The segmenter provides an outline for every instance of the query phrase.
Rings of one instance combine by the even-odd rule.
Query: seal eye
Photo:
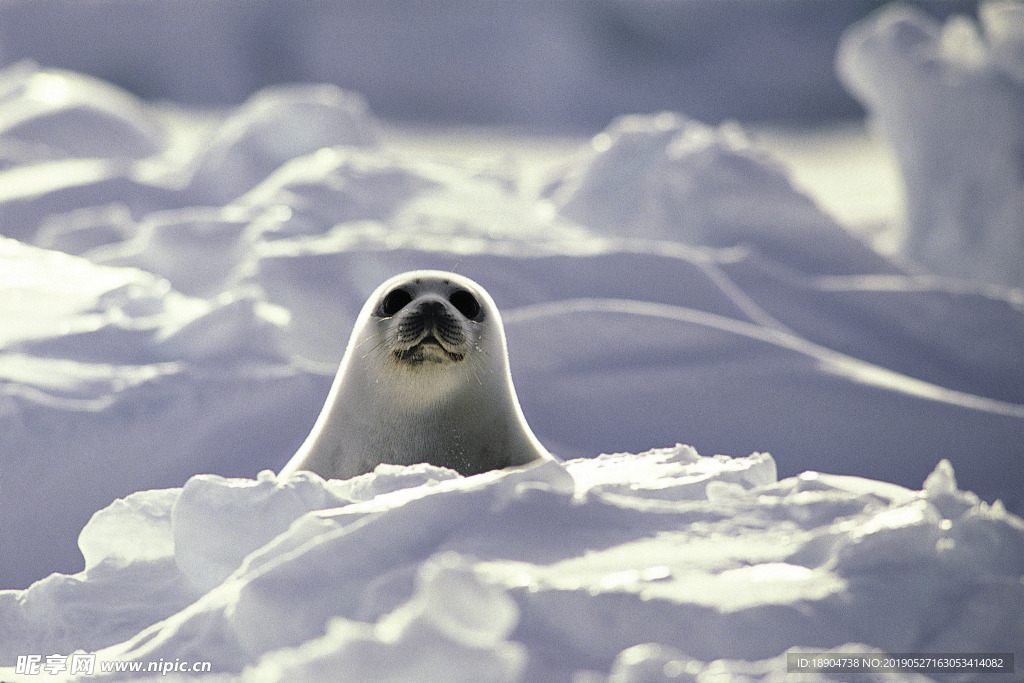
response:
[[[469,292],[465,290],[458,290],[449,296],[449,302],[464,316],[468,319],[474,319],[480,314],[481,308],[479,303],[476,298]]]
[[[400,288],[390,291],[384,298],[381,304],[381,310],[384,315],[391,316],[398,312],[412,301],[412,296],[405,290]]]

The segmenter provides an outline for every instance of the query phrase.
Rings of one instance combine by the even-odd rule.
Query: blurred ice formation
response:
[[[849,89],[865,104],[878,128],[886,135],[898,155],[906,188],[907,230],[902,249],[907,256],[939,274],[1019,287],[1024,285],[1024,43],[1024,5],[1013,2],[990,2],[980,7],[978,24],[965,17],[952,17],[943,24],[920,11],[904,6],[887,7],[849,30],[840,45],[836,68]]]

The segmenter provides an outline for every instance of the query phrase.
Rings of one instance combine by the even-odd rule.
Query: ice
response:
[[[214,132],[199,160],[192,182],[197,193],[210,202],[221,204],[234,199],[251,189],[286,161],[330,147],[341,146],[370,146],[379,143],[379,134],[363,97],[326,85],[291,85],[273,87],[258,92],[223,121]]]
[[[766,458],[702,457],[687,446],[555,463],[468,477],[438,478],[437,468],[390,466],[346,482],[329,482],[305,473],[280,481],[267,472],[252,480],[194,476],[184,488],[135,494],[96,515],[81,535],[90,557],[103,559],[75,577],[55,575],[27,590],[0,592],[6,631],[0,663],[10,665],[16,652],[99,648],[100,661],[176,661],[200,656],[213,663],[213,673],[229,673],[245,681],[308,679],[340,671],[343,680],[363,680],[372,670],[389,679],[424,679],[445,666],[456,680],[520,680],[558,680],[610,672],[611,680],[642,680],[657,668],[695,675],[782,676],[787,652],[1013,651],[1023,640],[1024,521],[951,486],[952,470],[942,461],[920,492],[858,478],[812,473],[777,481],[770,471],[739,484],[734,473]],[[705,494],[669,500],[660,493],[682,470],[702,470]],[[67,617],[87,613],[118,617],[118,627],[97,632],[93,623]],[[358,502],[340,493],[355,484],[368,494],[380,490]],[[140,582],[165,588],[147,597]],[[615,477],[633,486],[609,489]],[[193,579],[206,571],[204,588]]]
[[[175,554],[175,541],[173,537],[171,522],[172,505],[177,501],[181,492],[178,488],[137,492],[116,501],[106,508],[94,514],[79,536],[79,546],[85,561],[87,571],[104,561],[120,564],[171,557]]]
[[[707,485],[712,482],[720,487],[729,484],[737,484],[743,489],[774,482],[776,478],[775,463],[768,454],[754,454],[746,458],[729,458],[722,456],[703,460],[692,447],[677,444],[674,448],[656,449],[640,456],[630,454],[604,455],[574,463],[573,475],[579,485],[591,490],[614,494],[644,492],[649,499],[682,500],[705,498]],[[622,479],[623,462],[630,464],[629,477]]]
[[[102,215],[99,222],[111,237],[94,236],[98,228],[93,225],[72,225],[48,239],[55,246],[64,247],[66,242],[80,243],[87,240],[98,242],[93,248],[80,250],[92,261],[106,265],[136,267],[166,278],[177,291],[194,296],[211,296],[220,291],[246,249],[245,233],[248,226],[248,221],[224,215],[221,210],[209,209],[159,212],[148,215],[139,225],[125,220],[123,214]]]
[[[73,542],[90,515],[120,496],[163,485],[178,486],[193,472],[196,457],[209,463],[200,468],[238,475],[249,471],[261,448],[293,450],[311,424],[301,407],[313,414],[318,408],[316,377],[289,365],[276,339],[277,324],[260,311],[267,306],[250,298],[204,300],[187,297],[171,289],[167,281],[138,269],[101,267],[84,259],[2,238],[0,242],[0,274],[4,296],[0,297],[0,312],[5,322],[0,338],[0,466],[5,478],[0,504],[1,574],[7,586],[29,583],[55,570],[72,571],[83,564]],[[265,428],[257,416],[270,409],[278,418]],[[237,432],[244,424],[253,437]]]
[[[233,292],[217,297],[203,315],[186,321],[180,326],[167,331],[158,341],[158,351],[166,357],[185,359],[205,363],[243,358],[252,361],[284,364],[289,356],[281,349],[278,326],[287,321],[287,314],[243,292]]]
[[[124,646],[129,651],[167,657],[194,634],[214,631],[228,635],[218,648],[224,658],[239,665],[253,654],[300,644],[322,634],[332,615],[355,619],[373,615],[374,621],[406,601],[411,590],[412,570],[424,559],[421,548],[445,542],[456,528],[473,525],[475,517],[500,514],[487,508],[517,495],[525,483],[564,491],[572,483],[561,469],[552,463],[507,474],[496,473],[397,491],[310,517],[250,556],[236,573],[197,604]],[[226,557],[220,544],[250,544],[253,517],[249,527],[221,523],[225,535],[185,550],[201,554],[207,563]],[[457,630],[455,637],[465,641],[478,627],[464,621],[468,617],[449,614],[451,604],[438,614],[434,597],[426,605],[434,622],[454,619],[456,623],[437,627]],[[191,513],[179,503],[174,518]],[[262,496],[248,496],[260,508]],[[311,487],[325,484],[305,478]],[[264,489],[273,482],[265,478]],[[486,637],[478,632],[477,641]]]
[[[409,601],[372,626],[339,618],[331,622],[325,635],[295,648],[276,651],[263,658],[257,666],[246,670],[243,677],[252,680],[281,681],[327,679],[354,681],[372,680],[391,681],[430,680],[443,671],[444,679],[454,681],[518,681],[525,663],[526,648],[507,639],[519,618],[516,603],[499,588],[482,583],[474,574],[470,563],[456,554],[442,554],[425,563],[417,574],[416,591]]]
[[[35,583],[26,591],[0,591],[0,644],[0,662],[12,658],[12,653],[62,651],[69,652],[77,648],[96,649],[121,641],[138,631],[139,627],[175,613],[194,600],[196,595],[177,570],[174,562],[175,548],[172,526],[172,509],[182,489],[137,491],[95,513],[80,533],[78,545],[85,559],[85,571],[75,575],[53,574]],[[97,605],[106,605],[104,619],[97,620]]]
[[[7,346],[45,338],[52,338],[73,332],[76,328],[95,329],[104,316],[96,316],[93,307],[97,299],[113,291],[128,291],[130,287],[142,297],[144,292],[153,292],[150,296],[157,297],[160,284],[155,278],[139,271],[108,269],[99,269],[86,260],[71,257],[59,252],[35,249],[12,239],[0,238],[0,257],[4,275],[5,295],[0,301],[4,321],[2,343]]]
[[[0,238],[0,249],[7,295],[0,304],[0,313],[10,320],[0,340],[8,350],[44,357],[97,362],[101,360],[128,365],[156,364],[163,361],[262,357],[282,361],[277,336],[274,308],[237,292],[209,300],[189,298],[172,289],[167,281],[140,270],[99,267],[86,260],[28,246],[14,240]]]
[[[119,202],[109,204],[89,207],[54,216],[40,224],[36,239],[38,246],[75,255],[79,255],[105,245],[127,241],[135,231],[136,225],[128,208]]]
[[[4,235],[31,242],[44,224],[52,226],[51,218],[55,215],[74,212],[84,207],[119,205],[125,206],[134,215],[142,215],[174,204],[177,192],[163,184],[138,177],[131,173],[131,166],[116,160],[86,158],[82,159],[68,158],[13,167],[0,172],[0,217],[4,224]]]
[[[626,116],[614,121],[591,141],[590,149],[558,180],[551,197],[563,214],[603,233],[632,238],[674,239],[689,244],[721,248],[747,244],[781,263],[792,264],[806,272],[838,274],[895,271],[868,247],[851,236],[804,195],[795,192],[785,172],[770,156],[750,143],[739,128],[727,125],[714,129],[671,113],[654,116]]]
[[[924,492],[932,497],[953,495],[957,490],[955,476],[952,466],[948,460],[941,460],[933,472],[924,482]]]
[[[837,59],[838,72],[847,86],[867,107],[877,128],[888,138],[899,160],[906,191],[907,229],[901,250],[929,270],[944,275],[1018,287],[1024,285],[1021,257],[1024,252],[1024,188],[1019,150],[1024,144],[1024,81],[1021,69],[1024,38],[1019,28],[1024,18],[1020,4],[1009,2],[986,2],[979,9],[979,23],[965,17],[953,17],[944,23],[910,6],[886,7],[852,28],[844,36]]]
[[[94,5],[62,0],[56,13],[30,2],[0,5],[0,44],[5,59],[27,58],[103,77],[146,97],[207,106],[235,105],[258,89],[275,83],[324,81],[363,91],[376,110],[391,119],[474,122],[536,127],[599,126],[618,113],[674,108],[705,120],[818,120],[856,114],[856,107],[836,81],[829,62],[842,29],[866,13],[871,5],[844,3],[822,7],[812,0],[776,5],[768,2],[741,8],[726,0],[703,2],[612,0],[589,6],[532,0],[511,5],[458,2],[441,7],[411,6],[400,11],[348,2],[283,7],[266,0],[212,0],[199,5],[183,2],[154,6],[118,0]],[[942,10],[948,3],[925,2]]]
[[[622,118],[561,163],[550,162],[545,183],[519,175],[514,163],[489,166],[395,148],[358,98],[325,86],[273,88],[237,111],[200,117],[136,103],[167,129],[163,152],[142,160],[53,159],[6,169],[23,181],[0,201],[5,231],[49,249],[8,242],[4,283],[23,278],[19,297],[1,301],[8,336],[0,362],[9,388],[0,437],[23,482],[47,471],[45,454],[60,452],[79,469],[58,469],[90,486],[47,531],[53,553],[11,553],[3,559],[23,568],[21,586],[54,570],[81,566],[72,541],[90,513],[133,490],[179,485],[194,472],[249,477],[285,462],[315,419],[359,307],[382,279],[415,267],[453,268],[485,285],[503,309],[516,387],[531,425],[550,450],[566,458],[609,452],[638,452],[685,437],[700,449],[733,454],[773,451],[781,477],[825,467],[834,474],[871,475],[906,487],[924,479],[939,453],[956,465],[963,487],[1018,511],[1023,483],[1012,466],[1024,428],[1024,376],[1009,359],[1024,353],[1024,317],[1019,296],[913,274],[878,255],[792,187],[785,168],[734,126],[709,127],[673,114]],[[239,197],[207,207],[193,169],[242,153],[259,155],[267,176]],[[29,488],[9,503],[20,526],[49,493]],[[291,120],[312,136],[275,147],[266,137],[285,138]],[[56,170],[65,163],[90,164],[94,178]],[[117,462],[120,476],[98,482],[95,467]],[[638,203],[601,188],[618,184],[644,199]],[[222,139],[229,156],[213,155],[201,140]],[[324,117],[340,126],[334,139],[315,124]],[[267,102],[291,113],[276,119]],[[157,467],[130,454],[149,452]],[[79,260],[52,250],[58,247],[82,255]],[[142,194],[116,190],[127,182]],[[191,426],[182,444],[179,423]],[[680,485],[664,495],[688,495]]]
[[[137,560],[124,565],[110,562],[103,562],[78,575],[53,574],[35,583],[26,591],[0,591],[0,672],[7,677],[4,667],[12,665],[20,653],[69,653],[77,649],[94,651],[131,637],[143,626],[177,613],[195,600],[196,596],[185,581],[175,570],[173,558],[164,557],[156,560]]]
[[[173,510],[174,556],[180,571],[198,591],[206,592],[224,581],[251,552],[258,549],[286,530],[291,523],[307,512],[345,504],[350,501],[332,495],[313,474],[302,472],[284,482],[279,482],[270,471],[264,471],[256,481],[226,479],[208,474],[191,478],[175,501]]]
[[[542,152],[543,168],[524,169],[516,149],[493,163],[444,146],[413,151],[370,113],[363,97],[325,84],[280,85],[250,94],[243,105],[204,113],[142,100],[88,77],[22,62],[0,74],[0,232],[0,408],[0,589],[0,668],[32,653],[97,652],[101,662],[211,661],[210,680],[370,677],[524,680],[784,679],[787,652],[1018,652],[1024,640],[1024,533],[1020,447],[1024,433],[1024,304],[1019,291],[929,275],[880,254],[801,192],[791,171],[735,124],[705,125],[678,113],[622,116],[570,154],[566,142]],[[468,477],[430,465],[387,466],[347,481],[274,476],[306,435],[321,407],[356,314],[368,293],[391,274],[426,267],[455,270],[482,283],[501,307],[517,392],[534,431],[561,461]],[[985,5],[979,25],[957,18],[942,29],[910,11],[894,20],[899,45],[937,51],[933,65],[965,84],[994,69],[1015,84],[1019,34],[1012,6]],[[616,20],[672,43],[655,16],[696,10],[686,2],[614,6]],[[237,37],[230,27],[185,22],[200,39]],[[308,15],[266,10],[282,22],[278,47]],[[233,82],[239,62],[210,62],[210,78]],[[924,128],[941,118],[940,102],[924,99]],[[999,193],[976,196],[987,212],[1005,209]],[[960,209],[934,202],[938,225]],[[331,36],[334,19],[315,27],[320,42]],[[206,5],[192,19],[228,10]],[[537,37],[560,27],[533,25]]]
[[[40,70],[30,63],[19,63],[0,71],[0,135],[3,139],[4,156],[21,153],[34,161],[49,158],[66,158],[141,159],[156,153],[163,147],[163,131],[159,123],[141,103],[126,92],[102,81],[79,74],[57,70]]]

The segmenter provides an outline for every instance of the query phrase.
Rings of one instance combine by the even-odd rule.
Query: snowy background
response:
[[[330,82],[366,95],[374,111],[390,120],[528,125],[545,129],[596,131],[617,114],[640,111],[681,110],[702,121],[824,120],[859,112],[857,103],[838,82],[831,63],[842,30],[883,3],[874,0],[747,2],[743,0],[519,0],[507,4],[461,0],[436,3],[408,0],[383,6],[358,0],[295,2],[268,0],[102,0],[89,2],[4,0],[0,5],[0,55],[9,61],[25,58],[102,77],[148,99],[167,99],[190,105],[236,105],[261,87],[280,82]],[[978,2],[959,0],[912,0],[938,18],[954,12],[973,13]]]
[[[101,661],[212,660],[214,671],[258,681],[370,675],[425,679],[441,665],[463,680],[654,680],[715,675],[784,676],[786,650],[1024,652],[1024,366],[1024,9],[1016,3],[924,3],[872,10],[876,3],[722,2],[450,4],[409,16],[357,3],[287,7],[271,3],[169,2],[0,3],[0,386],[0,590],[0,667],[15,665],[18,655],[101,650]],[[538,438],[568,463],[464,479],[431,467],[389,468],[346,482],[273,477],[312,427],[363,299],[385,278],[411,268],[453,269],[482,283],[502,309],[519,400]]]

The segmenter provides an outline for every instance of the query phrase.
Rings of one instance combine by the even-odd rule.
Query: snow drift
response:
[[[140,662],[211,661],[213,673],[229,673],[244,681],[329,680],[429,680],[443,669],[445,680],[567,680],[574,674],[630,681],[663,667],[733,676],[785,675],[785,651],[955,651],[1010,652],[1024,640],[1024,522],[957,489],[949,462],[940,463],[919,492],[871,480],[812,473],[778,481],[771,456],[701,458],[691,447],[678,446],[635,455],[618,454],[464,477],[431,466],[387,466],[351,480],[326,482],[305,472],[283,480],[266,471],[255,480],[195,476],[181,489],[138,492],[96,514],[79,538],[87,569],[75,577],[54,575],[23,592],[0,592],[4,628],[0,661],[10,663],[17,653],[98,650],[98,661]]]
[[[962,484],[986,498],[1020,507],[1019,451],[1024,379],[1016,368],[1024,342],[1020,300],[1011,292],[985,291],[909,273],[872,251],[790,186],[784,170],[732,128],[715,130],[670,114],[619,119],[538,185],[505,168],[484,169],[426,160],[389,146],[359,97],[325,86],[281,87],[262,93],[223,118],[190,116],[144,104],[89,78],[21,64],[3,73],[4,106],[23,115],[2,138],[8,151],[0,210],[7,241],[5,316],[4,362],[3,457],[7,480],[5,541],[5,576],[17,583],[78,564],[71,541],[94,510],[137,489],[176,486],[195,471],[242,477],[283,464],[313,422],[364,296],[391,274],[419,267],[454,268],[484,284],[505,312],[514,377],[527,416],[541,440],[564,458],[632,450],[685,438],[701,449],[734,453],[773,451],[785,477],[810,469],[877,477],[912,487],[945,456],[959,469]],[[30,538],[21,531],[57,495],[67,499],[58,518]],[[67,129],[80,129],[71,148]]]
[[[663,671],[770,677],[784,671],[787,650],[1020,650],[1022,549],[1020,444],[1024,441],[1024,324],[1021,292],[922,275],[875,253],[793,187],[786,170],[733,126],[711,128],[676,114],[621,117],[538,181],[508,166],[426,158],[393,145],[360,96],[323,85],[277,86],[220,115],[147,104],[96,79],[21,62],[0,73],[0,321],[0,580],[0,665],[16,667],[18,655],[100,651],[101,661],[206,660],[220,673],[256,680],[288,680],[342,667],[355,676],[388,661],[396,678],[423,676],[443,665],[462,678],[631,680]],[[536,435],[566,463],[465,478],[431,467],[388,468],[345,482],[273,477],[308,432],[322,404],[354,319],[367,294],[390,275],[414,268],[454,269],[487,287],[503,312],[516,390]]]

